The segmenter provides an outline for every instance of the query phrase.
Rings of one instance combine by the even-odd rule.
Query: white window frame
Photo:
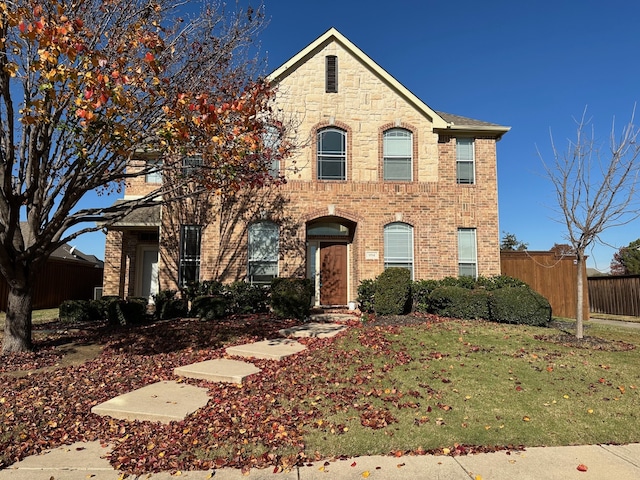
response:
[[[250,225],[248,231],[248,279],[250,283],[260,285],[269,284],[273,278],[277,277],[279,273],[279,226],[271,221],[261,221]],[[267,272],[272,271],[272,274],[263,274],[258,277],[255,272],[261,270]],[[265,239],[267,240],[266,244],[258,244]]]
[[[317,169],[317,180],[339,181],[343,181],[347,180],[347,132],[342,129],[329,127],[319,130],[317,134],[317,157],[316,161]],[[329,150],[326,151],[322,149],[322,140],[325,134],[332,133],[334,132],[340,134],[342,137],[342,150],[338,152]],[[341,176],[323,176],[321,167],[324,162],[335,163],[340,163],[341,167]]]
[[[409,130],[402,128],[391,128],[383,132],[383,179],[386,181],[413,181],[413,133]],[[391,153],[389,150],[389,143],[392,138],[400,138],[407,139],[409,147],[408,156]],[[395,178],[391,177],[389,169],[387,168],[388,164],[391,165],[394,163],[403,165],[408,163],[408,176],[401,177],[397,175]]]
[[[475,165],[475,139],[471,137],[458,137],[456,140],[456,182],[459,184],[464,184],[471,185],[476,183],[475,176],[476,178]],[[470,165],[470,178],[461,174],[461,169],[465,168],[466,171]],[[467,147],[470,146],[470,151],[464,151],[468,149],[463,149],[463,146]],[[470,159],[467,154],[470,153]]]
[[[402,222],[394,222],[384,226],[384,269],[395,267],[406,268],[410,270],[412,280],[414,277],[414,229],[412,225]],[[407,238],[408,244],[403,245],[401,250],[406,250],[407,254],[403,256],[395,254],[393,245],[397,240],[403,236]]]
[[[163,160],[161,159],[152,159],[145,162],[145,169],[152,170],[145,175],[145,183],[156,184],[162,184],[163,180],[162,172]]]
[[[477,241],[477,230],[474,228],[458,228],[458,276],[470,276],[474,278],[478,278]]]

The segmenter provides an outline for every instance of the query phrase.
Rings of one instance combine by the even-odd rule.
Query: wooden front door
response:
[[[347,244],[343,243],[320,243],[320,305],[347,305]]]

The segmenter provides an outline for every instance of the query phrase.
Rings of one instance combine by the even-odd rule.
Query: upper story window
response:
[[[317,139],[317,178],[320,180],[346,180],[346,131],[335,128],[327,128],[318,132]]]
[[[325,57],[326,63],[326,93],[338,93],[338,59],[336,55],[330,55]]]
[[[249,225],[248,236],[248,273],[250,284],[267,284],[278,275],[279,239],[279,226],[269,221],[263,221]]]
[[[191,282],[199,281],[200,273],[201,243],[202,229],[202,225],[181,225],[180,230],[180,240],[179,275],[179,286],[185,286]]]
[[[456,152],[457,184],[475,184],[475,165],[474,138],[456,138]]]
[[[394,128],[383,132],[383,176],[384,180],[395,181],[412,181],[412,158],[413,144],[412,133],[407,130],[399,128]]]
[[[148,172],[145,176],[145,182],[148,183],[162,184],[162,171],[163,161],[159,159],[154,159],[152,160],[147,160],[146,163],[145,168]]]
[[[458,231],[458,254],[459,276],[470,276],[476,278],[477,276],[477,254],[476,229],[472,228],[460,228]]]
[[[200,174],[200,169],[203,165],[203,159],[202,155],[191,155],[183,157],[182,162],[182,172],[185,177],[196,175]]]
[[[395,222],[384,226],[384,268],[396,267],[407,268],[410,272],[413,279],[413,227],[408,224],[400,222]]]
[[[264,150],[264,154],[268,156],[270,159],[268,170],[268,174],[275,178],[280,176],[280,165],[278,149],[279,149],[281,143],[280,132],[276,126],[268,125],[265,130],[262,136]]]

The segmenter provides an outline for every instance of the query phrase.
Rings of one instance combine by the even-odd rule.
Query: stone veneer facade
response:
[[[353,231],[347,246],[347,300],[355,300],[357,287],[362,280],[376,277],[384,268],[384,226],[390,223],[402,222],[413,226],[413,266],[415,279],[439,278],[458,275],[458,228],[476,229],[478,275],[488,276],[500,274],[496,152],[496,142],[509,128],[475,121],[464,128],[447,122],[385,74],[351,43],[335,31],[330,31],[278,70],[272,80],[278,85],[277,103],[298,125],[299,142],[308,145],[280,164],[288,183],[221,207],[218,198],[209,203],[208,212],[199,212],[199,221],[204,224],[200,265],[200,279],[239,280],[247,277],[247,226],[264,218],[280,225],[280,258],[278,268],[280,276],[302,276],[311,274],[306,226],[315,220],[324,219],[348,224]],[[138,229],[109,230],[105,256],[105,294],[135,295],[136,291],[136,253],[151,237]],[[413,136],[413,181],[382,181],[382,136],[384,131],[395,126],[411,131]],[[329,125],[347,131],[346,181],[317,181],[316,132]],[[176,219],[185,209],[163,207],[162,225],[159,229],[159,284],[161,289],[176,289],[179,257],[177,237],[180,223],[194,223],[193,219]],[[456,138],[461,136],[475,138],[475,184],[468,185],[456,183]],[[329,54],[338,58],[338,92],[325,93],[325,58]],[[141,195],[149,188],[141,177],[128,184],[126,195]]]

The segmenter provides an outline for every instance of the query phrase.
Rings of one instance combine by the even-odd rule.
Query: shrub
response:
[[[293,317],[301,320],[309,317],[311,306],[311,298],[315,292],[309,279],[289,278],[274,278],[271,283],[271,307],[278,317],[287,318]]]
[[[491,277],[479,277],[477,281],[478,285],[482,286],[488,290],[492,291],[495,290],[508,287],[529,287],[526,283],[518,279],[511,277],[503,275],[499,275]]]
[[[216,280],[209,280],[207,281],[203,281],[189,282],[186,286],[181,289],[182,295],[188,302],[192,302],[195,298],[203,296],[211,296],[224,294],[225,286],[220,282]]]
[[[228,307],[231,312],[236,313],[258,313],[268,311],[268,290],[264,287],[241,281],[237,281],[225,287],[228,303]]]
[[[169,319],[187,316],[188,305],[186,300],[176,298],[177,291],[173,290],[161,290],[154,296],[155,308],[155,316],[159,319]]]
[[[460,286],[442,286],[434,289],[429,296],[428,300],[430,305],[430,313],[445,317],[464,319],[489,319],[489,308],[488,306],[489,294],[486,290],[482,289],[471,290]]]
[[[229,305],[228,299],[221,295],[216,295],[214,296],[202,296],[195,298],[192,302],[189,316],[208,320],[224,318],[227,314]]]
[[[89,316],[91,320],[106,320],[107,316],[105,308],[105,302],[101,299],[93,299],[89,301]]]
[[[91,320],[91,314],[89,302],[88,300],[66,300],[61,303],[59,307],[59,320],[66,323],[76,323]]]
[[[140,324],[145,321],[148,302],[147,298],[135,297],[131,297],[125,302],[119,304],[126,325],[136,324]]]
[[[420,280],[412,283],[411,287],[413,306],[413,310],[419,312],[429,312],[430,308],[429,296],[433,290],[439,286],[439,282],[436,280]]]
[[[366,279],[361,281],[359,285],[357,290],[358,296],[357,301],[359,302],[360,310],[365,313],[374,313],[374,297],[376,285],[375,280],[371,279]]]
[[[374,307],[375,314],[384,315],[401,315],[406,313],[410,310],[411,288],[411,274],[408,269],[394,267],[385,269],[375,280]]]
[[[490,320],[502,323],[509,323],[522,324],[536,326],[547,326],[551,320],[551,307],[547,299],[530,288],[525,286],[518,287],[509,287],[503,288],[493,291],[489,300],[490,316]]]

